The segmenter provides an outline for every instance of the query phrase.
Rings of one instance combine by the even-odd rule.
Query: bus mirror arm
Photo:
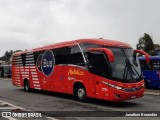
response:
[[[109,62],[114,62],[114,55],[112,51],[106,48],[89,48],[88,51],[100,51],[105,53],[108,57]]]
[[[144,55],[146,58],[146,62],[149,63],[150,63],[150,56],[148,55],[149,54],[141,50],[134,50],[135,53],[139,53]]]

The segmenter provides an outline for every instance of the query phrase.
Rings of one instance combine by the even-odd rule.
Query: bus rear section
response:
[[[0,77],[11,77],[12,76],[12,72],[11,67],[13,66],[9,65],[0,65]]]
[[[147,59],[144,57],[138,57],[139,61],[140,61],[141,67],[145,82],[147,88],[160,88],[160,56],[150,56],[150,64],[147,64],[145,60]]]
[[[31,89],[35,89],[51,91],[63,93],[72,94],[80,101],[85,101],[87,97],[105,100],[112,101],[119,101],[138,98],[144,96],[144,82],[143,78],[141,74],[141,70],[139,62],[136,56],[136,53],[140,53],[145,55],[147,59],[146,58],[147,63],[149,56],[145,52],[136,50],[134,51],[128,44],[116,41],[109,40],[93,39],[85,39],[81,40],[78,40],[46,46],[28,51],[13,54],[13,60],[12,69],[13,73],[12,78],[13,85],[23,87],[25,91],[29,91]]]

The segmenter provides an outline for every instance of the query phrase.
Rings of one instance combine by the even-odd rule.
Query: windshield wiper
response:
[[[128,72],[132,74],[132,72],[133,72],[131,63],[130,63],[128,58],[126,58],[125,61],[126,63],[123,76],[123,79],[127,79],[128,73]],[[133,80],[133,76],[131,74],[131,76]]]
[[[136,80],[136,77],[133,76],[136,76],[137,73],[138,77],[138,78],[142,78],[139,74],[135,68],[130,62],[128,58],[125,59],[126,63],[126,64],[124,72],[123,78],[126,79],[128,75],[128,72],[132,74],[131,75],[132,79]]]

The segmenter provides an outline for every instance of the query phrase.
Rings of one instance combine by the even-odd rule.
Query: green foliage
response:
[[[153,41],[149,34],[145,33],[144,32],[144,36],[139,39],[139,43],[137,45],[137,49],[139,50],[143,50],[149,54],[152,55],[154,55],[155,48],[154,47]]]
[[[18,52],[23,50],[15,50],[17,51],[9,50],[11,51],[6,51],[4,55],[5,56],[0,57],[0,60],[5,61],[9,61],[10,59],[13,54],[13,53]]]

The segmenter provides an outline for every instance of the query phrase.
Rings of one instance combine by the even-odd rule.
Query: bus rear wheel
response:
[[[28,80],[25,80],[24,83],[24,91],[29,92],[30,90],[30,85]]]
[[[85,87],[83,85],[79,85],[76,87],[75,94],[75,95],[78,101],[82,102],[86,101],[87,97]]]

